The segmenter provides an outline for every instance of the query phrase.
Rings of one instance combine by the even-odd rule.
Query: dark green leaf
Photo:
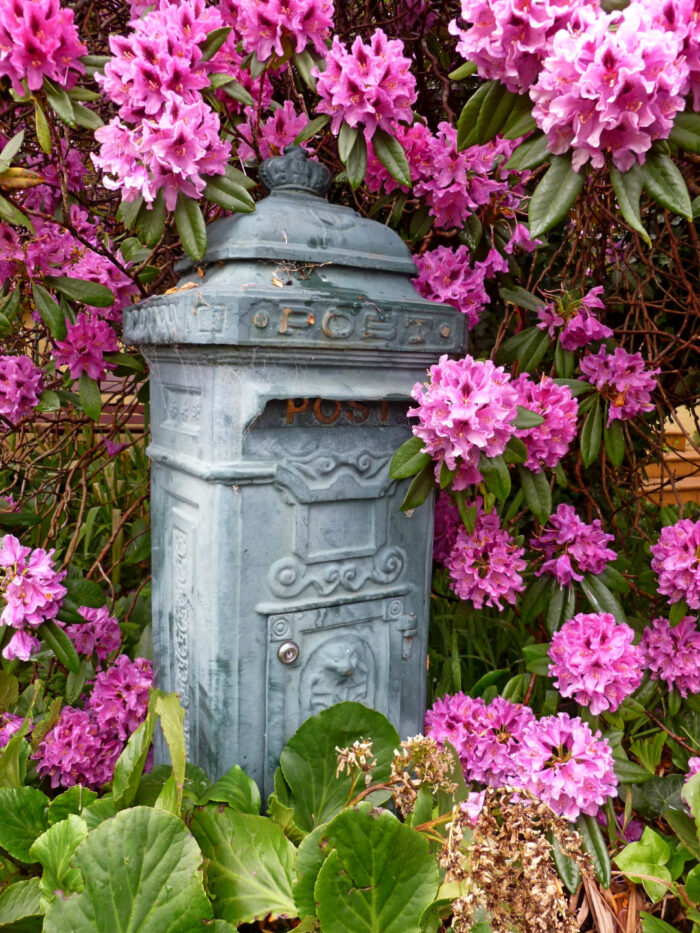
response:
[[[11,224],[23,226],[33,234],[34,229],[28,217],[24,214],[10,201],[0,195],[0,217]]]
[[[68,597],[78,606],[85,606],[93,608],[99,608],[105,605],[106,601],[106,597],[102,588],[99,584],[94,581],[79,577],[68,577],[64,581]]]
[[[695,858],[700,860],[700,844],[693,820],[683,812],[679,810],[667,810],[662,814],[665,820],[682,843]]]
[[[213,30],[206,37],[199,45],[201,50],[201,57],[200,61],[208,61],[212,58],[225,42],[232,29],[230,26],[224,26]]]
[[[419,506],[428,499],[435,487],[434,467],[431,460],[424,466],[412,482],[400,507],[400,511],[408,511]]]
[[[536,124],[532,114],[532,102],[526,93],[518,97],[512,110],[510,115],[503,128],[502,134],[505,139],[513,140],[521,138],[536,129]]]
[[[558,630],[565,604],[565,599],[568,595],[568,591],[560,585],[555,587],[546,614],[545,620],[547,631],[551,634]]]
[[[628,760],[618,759],[614,759],[614,770],[619,783],[626,785],[633,785],[648,782],[652,777],[646,769],[634,762]]]
[[[678,933],[678,928],[672,926],[666,922],[644,911],[640,911],[640,916],[642,924],[642,933]]]
[[[499,294],[502,299],[515,305],[536,312],[545,304],[539,297],[519,286],[511,288],[499,288]],[[528,333],[532,331],[537,331],[537,327],[528,329]],[[527,331],[524,331],[518,336],[522,336]]]
[[[685,112],[681,112],[676,115],[673,128],[669,138],[676,145],[680,147],[696,154],[700,154],[700,114]]]
[[[32,284],[32,293],[34,304],[39,315],[48,328],[52,336],[56,340],[64,340],[67,332],[66,321],[62,310],[58,304],[44,287],[37,283]]]
[[[487,489],[500,501],[504,501],[510,493],[511,487],[511,480],[509,470],[503,456],[498,456],[489,458],[482,455],[479,462],[479,469],[482,475]]]
[[[693,216],[690,198],[686,184],[680,172],[672,160],[666,155],[658,151],[653,150],[648,153],[642,169],[644,188],[651,197],[665,208],[691,221]]]
[[[95,131],[105,124],[97,113],[80,103],[73,101],[72,106],[74,121],[78,126]]]
[[[528,213],[531,237],[536,238],[547,232],[566,218],[582,187],[585,175],[584,171],[576,172],[571,165],[571,155],[567,156],[555,156],[531,197]]]
[[[624,436],[621,421],[617,419],[604,428],[604,442],[606,452],[612,464],[617,467],[621,466],[624,459],[625,447]]]
[[[623,575],[616,569],[608,564],[598,576],[599,580],[605,584],[610,589],[616,592],[625,593],[629,592],[629,584]]]
[[[219,176],[209,176],[203,194],[205,198],[231,211],[243,213],[250,213],[256,211],[255,203],[250,195],[240,184],[230,181],[225,175]]]
[[[531,673],[541,676],[548,676],[550,663],[551,663],[548,653],[549,649],[549,643],[524,646],[522,649],[522,654],[526,661],[526,670]]]
[[[611,865],[606,843],[599,825],[594,817],[581,814],[575,824],[577,830],[581,836],[584,850],[591,856],[595,873],[598,880],[605,888],[609,888],[611,879]]]
[[[184,249],[195,260],[202,260],[206,252],[207,242],[207,234],[205,221],[197,201],[185,195],[180,190],[178,194],[175,212],[175,220],[178,233]]]
[[[622,174],[614,165],[610,167],[610,178],[620,209],[623,218],[630,228],[637,232],[648,246],[651,246],[651,240],[641,220],[640,199],[644,181],[642,169],[639,165],[635,165],[630,169]]]
[[[424,238],[433,226],[434,220],[427,205],[422,205],[414,214],[411,220],[409,231],[410,240],[419,240]]]
[[[669,774],[662,777],[650,775],[647,770],[637,766],[645,773],[647,780],[637,782],[632,789],[633,806],[644,817],[655,819],[667,810],[672,809],[683,810],[681,792],[684,788],[684,776],[677,774]],[[625,777],[625,783],[633,783]],[[615,765],[616,775],[618,764],[616,760]],[[623,778],[618,774],[618,779],[622,782]]]
[[[13,858],[28,864],[36,861],[30,854],[30,849],[35,840],[48,828],[48,798],[38,789],[30,787],[0,787],[0,844]]]
[[[552,848],[552,856],[558,873],[561,879],[570,893],[575,893],[581,882],[581,874],[575,861],[563,853],[556,838],[552,837],[550,841]]]
[[[252,97],[245,87],[235,80],[230,80],[222,86],[222,90],[230,97],[245,106],[253,106],[255,105]],[[249,101],[253,101],[252,105]]]
[[[48,103],[61,120],[71,128],[75,128],[75,118],[71,101],[64,89],[55,84],[45,77],[43,86]]]
[[[316,63],[307,48],[302,51],[294,54],[294,63],[306,86],[315,92],[317,82],[312,72]]]
[[[296,909],[301,917],[315,915],[316,911],[316,905],[314,897],[314,889],[318,874],[330,850],[325,836],[328,824],[322,824],[317,827],[301,841],[297,853],[294,866],[295,881],[293,885],[293,892]]]
[[[297,135],[294,140],[294,145],[298,145],[312,138],[326,125],[330,118],[329,115],[322,115],[310,121]]]
[[[457,82],[464,80],[477,72],[477,66],[472,62],[465,62],[447,75],[448,79],[452,81]]]
[[[590,391],[593,389],[592,385],[586,381],[579,379],[557,378],[553,381],[560,385],[566,385],[569,389],[574,397]]]
[[[510,116],[518,96],[509,91],[499,82],[494,82],[490,88],[480,107],[476,123],[476,142],[481,145],[485,144],[493,139],[503,128]]]
[[[684,600],[679,600],[672,605],[669,614],[669,621],[672,628],[678,625],[689,612],[689,608],[687,602]]]
[[[450,486],[457,472],[457,468],[451,470],[447,465],[447,463],[443,461],[440,468],[439,475],[439,485],[442,490]]]
[[[481,106],[491,89],[497,82],[490,81],[480,85],[464,106],[457,123],[457,142],[458,150],[462,150],[476,143],[476,123]]]
[[[78,301],[90,306],[102,308],[110,307],[114,304],[115,298],[111,290],[105,286],[98,283],[81,279],[63,276],[46,276],[45,281],[50,287],[55,289],[70,300]]]
[[[545,419],[544,417],[518,404],[517,409],[517,415],[513,423],[517,429],[525,430],[536,427],[544,423]]]
[[[455,500],[458,506],[460,517],[465,527],[470,534],[474,534],[476,519],[476,507],[472,505],[468,507],[464,490],[460,490],[455,493]]]
[[[410,477],[422,470],[425,465],[432,461],[430,455],[423,450],[423,440],[416,436],[412,436],[397,449],[391,461],[389,472],[390,477],[394,479],[402,479]]]
[[[65,631],[52,620],[47,620],[38,628],[38,634],[55,654],[60,663],[70,671],[76,674],[80,671],[80,661],[72,641]]]
[[[547,161],[553,157],[547,146],[547,138],[544,134],[540,134],[529,139],[517,147],[506,163],[505,168],[511,171],[522,171],[532,169]]]
[[[224,802],[238,811],[253,814],[259,814],[261,802],[258,788],[254,781],[236,764],[213,785],[207,789],[198,802],[202,804],[212,801]]]
[[[144,203],[143,197],[139,197],[130,201],[123,200],[120,204],[117,213],[117,219],[122,222],[127,229],[133,229],[135,225],[137,218]]]
[[[600,448],[602,435],[602,412],[599,398],[593,407],[586,417],[581,433],[581,439],[580,443],[582,460],[584,467],[588,467],[597,459]]]
[[[88,376],[86,372],[82,372],[79,381],[79,393],[81,406],[86,415],[92,420],[98,422],[101,414],[102,404],[100,389],[98,384],[95,380]]]
[[[161,190],[150,206],[143,204],[138,212],[134,222],[134,229],[141,242],[152,248],[156,246],[163,235],[165,227],[166,211],[164,197]]]
[[[372,138],[372,143],[376,156],[392,177],[401,184],[411,187],[411,176],[410,167],[403,146],[395,137],[378,127]]]
[[[602,581],[599,577],[590,573],[585,573],[579,584],[589,602],[596,612],[606,612],[612,614],[618,623],[626,623],[626,617],[623,608],[615,596]]]
[[[514,435],[509,440],[503,454],[504,460],[508,463],[524,463],[527,459],[528,454],[527,449],[523,441]]]
[[[518,469],[526,503],[535,517],[541,524],[545,524],[552,510],[551,492],[548,480],[544,473],[534,473],[519,464]]]
[[[47,154],[51,154],[51,136],[48,122],[42,106],[38,99],[35,99],[34,106],[34,117],[37,139],[42,150]]]
[[[533,372],[547,352],[550,345],[550,338],[546,331],[542,332],[536,329],[536,336],[522,350],[518,360],[518,373]]]
[[[576,361],[573,352],[569,350],[565,350],[561,345],[561,341],[558,339],[555,348],[555,369],[558,377],[569,379],[573,376]]]
[[[363,182],[366,172],[367,164],[367,148],[365,138],[363,133],[359,132],[345,164],[349,182],[354,190]]]
[[[344,121],[341,125],[338,137],[338,146],[339,156],[344,165],[346,164],[359,135],[361,131],[356,127],[352,127]]]
[[[5,172],[10,166],[15,156],[20,150],[23,144],[25,131],[21,130],[10,139],[0,152],[0,173]]]
[[[482,239],[483,233],[483,226],[477,214],[471,214],[466,220],[462,232],[462,236],[473,253],[478,247]]]

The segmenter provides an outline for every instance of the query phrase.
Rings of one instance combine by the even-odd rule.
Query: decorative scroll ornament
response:
[[[295,597],[311,586],[322,596],[327,596],[339,589],[351,592],[358,592],[368,582],[387,584],[396,581],[406,566],[406,555],[402,548],[396,547],[383,547],[372,557],[351,559],[318,564],[308,566],[295,555],[285,557],[277,561],[271,566],[268,576],[268,583],[272,592],[281,599]]]

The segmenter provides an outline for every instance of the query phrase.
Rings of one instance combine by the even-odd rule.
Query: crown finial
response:
[[[259,176],[269,190],[295,190],[307,192],[322,197],[327,193],[331,180],[331,171],[320,162],[310,160],[308,154],[301,146],[293,145],[285,147],[284,155],[269,158],[260,163]]]

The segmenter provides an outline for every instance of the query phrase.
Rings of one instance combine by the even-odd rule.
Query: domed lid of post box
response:
[[[257,204],[255,213],[234,215],[211,224],[208,229],[208,247],[203,263],[258,259],[286,260],[307,263],[325,263],[415,275],[416,271],[408,249],[397,233],[381,223],[364,218],[350,208],[329,203],[325,196],[331,181],[331,172],[324,164],[310,159],[300,146],[289,146],[283,155],[265,160],[260,167],[259,176],[272,193]],[[180,268],[192,267],[193,263],[187,260]]]

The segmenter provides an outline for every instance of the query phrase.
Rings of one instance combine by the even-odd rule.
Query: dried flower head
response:
[[[376,758],[372,752],[372,740],[356,740],[351,747],[336,747],[337,764],[336,777],[343,773],[347,768],[347,774],[352,775],[354,769],[369,775],[372,769],[376,764]]]
[[[458,786],[451,780],[456,761],[450,752],[439,744],[433,737],[418,735],[402,742],[399,750],[395,750],[392,765],[390,781],[394,786],[394,800],[398,809],[405,815],[411,811],[415,802],[418,789],[425,784],[434,791],[439,789],[449,793],[454,793]]]

